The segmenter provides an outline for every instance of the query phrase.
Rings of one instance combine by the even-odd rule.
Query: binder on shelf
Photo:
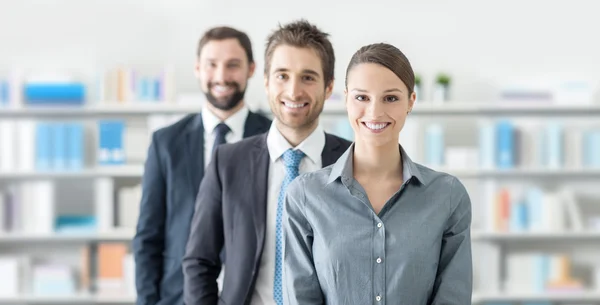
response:
[[[35,144],[35,159],[36,169],[42,171],[50,171],[79,170],[83,168],[84,162],[84,128],[82,123],[62,122],[38,122],[36,127]]]
[[[494,127],[493,123],[485,123],[480,126],[479,135],[479,144],[480,148],[479,153],[479,162],[482,169],[491,169],[495,167],[496,149],[496,136]]]
[[[102,120],[98,122],[99,143],[98,141],[98,163],[102,165],[108,165],[125,164],[125,155],[123,141],[125,129],[125,123],[120,120]]]
[[[497,158],[496,162],[498,168],[505,169],[512,169],[515,165],[515,148],[516,144],[515,133],[515,129],[513,125],[510,121],[506,120],[500,122],[496,125],[497,139]]]
[[[73,82],[66,83],[58,82],[54,83],[50,82],[36,82],[32,83],[25,83],[23,87],[23,97],[26,105],[81,105],[85,103],[85,86],[83,83]]]
[[[84,149],[85,143],[84,127],[83,124],[77,123],[67,124],[66,130],[67,144],[67,164],[69,169],[74,170],[79,170],[83,169],[85,161],[85,153]]]
[[[6,80],[0,80],[0,108],[2,107],[6,107],[9,105],[11,96],[10,87],[10,83]]]
[[[51,143],[52,139],[51,124],[44,122],[38,122],[36,129],[36,169],[42,171],[47,171],[51,169],[52,147]]]
[[[67,135],[67,129],[64,123],[55,123],[51,125],[52,137],[51,144],[53,149],[52,158],[53,162],[52,167],[56,170],[65,170],[67,163],[67,143],[66,139]]]
[[[546,128],[544,136],[544,144],[542,151],[544,152],[543,157],[543,165],[549,168],[553,168],[554,169],[563,167],[565,162],[564,157],[564,147],[565,143],[564,138],[564,130],[562,126],[558,123],[550,123]]]
[[[444,153],[445,149],[444,138],[444,134],[443,127],[439,124],[433,124],[427,127],[425,136],[426,142],[426,161],[427,165],[434,167],[440,167],[444,165]]]

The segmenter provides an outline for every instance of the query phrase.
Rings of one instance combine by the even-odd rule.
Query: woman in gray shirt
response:
[[[471,218],[471,200],[463,184],[454,176],[433,170],[412,161],[398,142],[400,132],[416,98],[413,90],[415,81],[414,73],[408,60],[402,52],[392,45],[380,43],[362,47],[353,56],[347,68],[345,90],[348,117],[355,134],[355,142],[335,164],[317,171],[301,175],[287,187],[285,225],[284,285],[286,305],[308,304],[357,305],[373,304],[404,305],[458,305],[471,304],[472,284],[472,260],[470,234]]]

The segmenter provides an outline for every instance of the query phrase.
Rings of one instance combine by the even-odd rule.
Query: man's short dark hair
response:
[[[205,32],[199,41],[197,51],[197,56],[199,57],[201,53],[203,47],[209,42],[214,40],[237,39],[240,44],[246,53],[247,57],[249,63],[254,63],[253,53],[252,49],[252,45],[250,39],[247,34],[231,27],[223,26],[212,28]]]
[[[286,45],[303,48],[311,48],[315,50],[319,56],[322,64],[325,86],[329,85],[334,80],[335,56],[333,47],[329,39],[329,34],[324,32],[304,19],[299,20],[285,25],[279,25],[279,28],[269,35],[267,39],[265,53],[265,74],[269,73],[272,57],[275,49],[281,45]]]

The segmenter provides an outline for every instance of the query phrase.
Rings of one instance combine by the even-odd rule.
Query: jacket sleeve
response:
[[[298,176],[288,187],[285,198],[284,221],[284,249],[283,288],[285,304],[292,305],[320,305],[325,303],[314,263],[312,250],[314,237],[312,229],[305,215],[304,203],[305,199],[304,191],[303,178]]]
[[[138,221],[136,230],[136,234],[133,240],[133,249],[135,260],[135,265],[137,300],[137,305],[150,305],[157,304],[160,299],[160,283],[162,278],[164,242],[165,235],[164,231],[166,207],[166,187],[164,174],[156,140],[156,135],[154,134],[149,148],[143,176],[142,187],[142,196]]]
[[[456,177],[453,181],[451,194],[452,210],[443,237],[442,245],[437,274],[432,295],[432,305],[471,304],[472,298],[472,255],[470,231],[472,215],[470,198],[464,186]]]
[[[186,305],[217,305],[219,296],[217,280],[221,271],[222,263],[220,257],[224,244],[222,205],[222,182],[219,175],[218,166],[220,148],[217,148],[211,159],[199,188],[185,253],[182,265],[184,277],[184,301]]]

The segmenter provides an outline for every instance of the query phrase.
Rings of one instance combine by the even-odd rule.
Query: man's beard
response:
[[[240,85],[235,82],[227,82],[223,85],[229,86],[234,88],[234,92],[230,96],[218,99],[211,93],[212,87],[216,85],[212,83],[207,84],[208,89],[205,95],[210,104],[216,108],[220,110],[227,111],[233,109],[240,104],[243,99],[245,94],[245,90],[240,90]]]

